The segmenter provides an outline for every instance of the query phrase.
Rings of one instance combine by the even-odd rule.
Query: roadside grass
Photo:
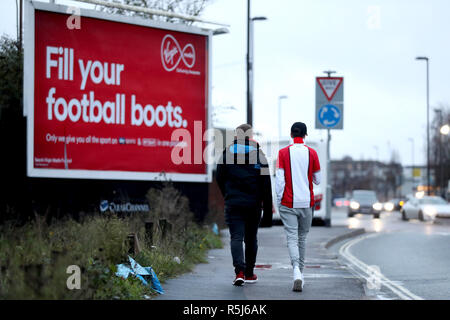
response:
[[[127,263],[130,247],[128,235],[135,234],[139,240],[140,252],[136,254],[130,254],[141,266],[151,266],[161,282],[191,270],[195,264],[206,262],[206,253],[209,249],[222,247],[220,237],[212,232],[210,225],[202,226],[192,221],[192,216],[189,212],[187,200],[171,186],[166,186],[160,190],[150,190],[148,195],[152,210],[148,216],[137,215],[121,218],[111,214],[94,214],[79,221],[69,218],[48,223],[41,215],[21,227],[9,221],[0,227],[0,299],[143,299],[144,295],[152,297],[157,294],[133,276],[123,279],[115,275],[117,264]],[[69,265],[78,265],[81,271],[81,289],[69,290],[65,282],[71,274],[65,273]],[[151,240],[145,230],[144,222],[154,220]],[[170,193],[171,201],[164,204],[158,197]],[[161,219],[166,219],[171,227],[168,232],[160,223]]]

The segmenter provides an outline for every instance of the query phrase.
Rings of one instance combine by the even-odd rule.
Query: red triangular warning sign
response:
[[[330,101],[331,101],[339,88],[343,81],[343,77],[316,77],[317,81],[326,98]]]

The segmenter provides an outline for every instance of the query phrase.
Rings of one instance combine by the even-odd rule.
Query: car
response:
[[[348,217],[353,217],[356,213],[367,214],[371,214],[375,218],[379,218],[381,212],[383,208],[383,204],[378,201],[375,191],[371,190],[355,190],[352,192],[352,196],[350,200],[350,204],[348,208]]]
[[[400,211],[402,207],[405,202],[405,199],[401,198],[392,198],[394,199],[390,199],[388,202],[384,203],[384,210],[389,212],[394,211]]]
[[[418,219],[422,221],[429,220],[433,220],[437,217],[444,218],[450,218],[450,205],[447,201],[440,197],[436,196],[424,196],[421,198],[413,198],[405,203],[401,210],[402,220],[406,221],[410,219]]]
[[[348,207],[350,203],[350,201],[346,198],[338,198],[334,199],[333,203],[335,207]]]

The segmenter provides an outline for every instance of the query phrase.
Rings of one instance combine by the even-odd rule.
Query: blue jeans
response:
[[[235,273],[244,272],[246,276],[252,276],[254,271],[258,247],[257,240],[257,232],[261,217],[261,208],[239,208],[235,207],[231,208],[225,208],[225,220],[229,228],[230,236],[230,243],[231,251]],[[244,251],[243,244],[245,244],[245,259],[244,256]]]
[[[313,213],[312,208],[289,208],[280,204],[279,210],[286,234],[287,244],[292,266],[298,266],[303,273],[304,266],[306,243],[306,238],[311,226]]]

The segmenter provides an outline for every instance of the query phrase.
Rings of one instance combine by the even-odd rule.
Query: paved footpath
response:
[[[325,248],[342,237],[347,237],[351,234],[362,233],[363,229],[349,229],[345,227],[312,227],[308,236],[306,256],[305,283],[303,292],[292,292],[292,268],[290,264],[284,231],[281,225],[259,229],[258,235],[259,247],[256,265],[262,266],[254,270],[260,280],[254,284],[247,284],[242,287],[236,287],[231,284],[234,277],[229,241],[229,234],[228,229],[222,231],[224,248],[211,250],[208,253],[208,263],[197,265],[192,272],[188,273],[167,281],[163,285],[166,294],[154,298],[160,300],[263,300],[267,299],[278,300],[315,299],[367,299],[364,293],[363,283],[338,262],[337,255]]]

